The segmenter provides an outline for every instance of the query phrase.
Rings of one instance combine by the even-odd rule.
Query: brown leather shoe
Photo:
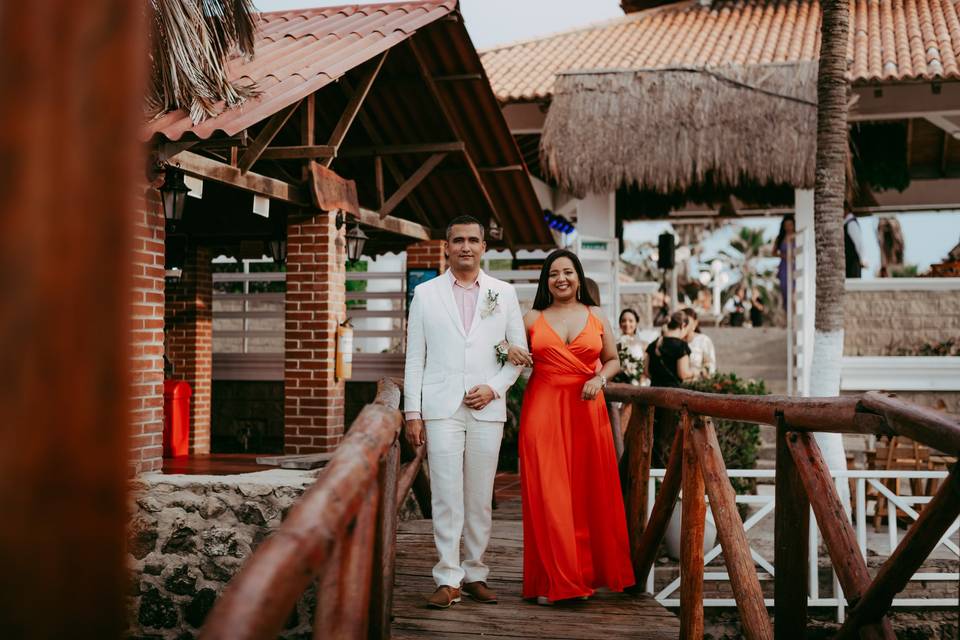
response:
[[[462,589],[463,593],[480,603],[489,604],[493,604],[497,603],[497,594],[487,586],[482,580],[463,584]]]
[[[460,589],[446,585],[441,585],[427,599],[427,603],[429,607],[440,609],[445,609],[461,601],[461,597]]]

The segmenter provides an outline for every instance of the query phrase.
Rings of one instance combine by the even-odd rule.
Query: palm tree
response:
[[[151,49],[150,53],[151,79],[146,104],[149,113],[157,115],[181,108],[187,109],[195,124],[223,109],[220,103],[228,108],[239,104],[257,92],[252,84],[241,85],[230,80],[226,72],[226,61],[235,54],[253,56],[255,29],[255,10],[252,0],[150,0]]]
[[[847,55],[849,24],[849,0],[822,0],[821,46],[819,55],[816,170],[814,198],[814,226],[816,253],[816,311],[810,396],[831,397],[839,395],[844,329],[844,247],[842,231],[849,147],[847,122],[848,106]],[[847,468],[842,439],[839,434],[816,434],[826,462],[830,468]]]

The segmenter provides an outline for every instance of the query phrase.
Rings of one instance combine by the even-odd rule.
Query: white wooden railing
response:
[[[244,261],[244,272],[213,273],[214,290],[213,305],[214,338],[213,379],[218,380],[278,381],[284,379],[284,293],[251,292],[251,283],[285,282],[285,272],[249,272],[249,263],[259,261]],[[347,314],[354,327],[353,381],[376,381],[385,376],[402,377],[405,331],[405,274],[401,271],[385,272],[346,272],[347,282],[368,282],[367,291],[346,292]],[[215,291],[220,283],[243,283],[243,293],[228,293]]]
[[[898,509],[915,521],[919,515],[915,508],[930,501],[931,497],[899,494],[884,484],[884,480],[899,479],[901,486],[908,486],[911,480],[946,479],[948,471],[882,470],[848,470],[831,472],[836,479],[844,478],[855,483],[854,504],[851,515],[861,553],[866,560],[869,551],[882,560],[898,547],[900,533],[896,521]],[[819,554],[819,534],[816,526],[811,526],[808,563],[810,591],[808,601],[810,607],[835,607],[838,622],[843,622],[846,603],[834,574],[831,593],[820,593],[821,562],[824,557],[829,562],[828,556]],[[943,582],[955,584],[960,580],[960,545],[958,540],[959,518],[943,537],[938,548],[944,549],[953,570],[944,572],[925,571],[916,573],[911,579],[915,582]],[[736,503],[750,506],[751,512],[744,522],[744,529],[749,532],[774,513],[775,499],[772,492],[768,495],[736,495]],[[679,576],[657,590],[657,564],[647,577],[646,590],[665,606],[679,607]],[[872,522],[871,502],[875,499],[867,495],[869,489],[886,498],[895,508],[887,508],[886,533],[871,532],[868,528],[868,514]],[[926,598],[904,597],[892,600],[895,607],[959,607],[959,597],[936,597]],[[718,544],[704,554],[704,581],[728,582],[728,572],[714,570],[723,566],[711,567],[710,563],[722,553]],[[775,571],[772,560],[751,547],[751,554],[757,566],[761,583],[772,581]],[[647,514],[652,512],[659,484],[664,475],[664,469],[651,469],[648,488]],[[728,469],[730,478],[775,479],[775,470],[756,470]],[[736,607],[734,598],[705,598],[703,602],[705,607]],[[775,601],[767,597],[765,604],[771,608]],[[708,507],[706,518],[712,523],[712,515]],[[674,574],[677,565],[667,565]],[[816,522],[811,510],[810,523]],[[666,569],[660,564],[660,573]],[[774,537],[771,529],[769,540]],[[679,508],[674,514],[679,517]]]

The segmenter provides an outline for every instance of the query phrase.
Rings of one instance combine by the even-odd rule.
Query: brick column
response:
[[[289,454],[317,453],[335,449],[344,434],[345,383],[335,379],[335,350],[337,325],[346,319],[345,288],[345,227],[337,232],[333,213],[322,212],[306,222],[288,225],[288,241],[285,316],[285,451]]]
[[[134,225],[133,288],[131,315],[131,424],[130,461],[134,473],[159,471],[162,467],[163,395],[164,261],[165,223],[159,192],[152,188],[146,188],[137,202]]]
[[[206,247],[190,247],[185,259],[181,278],[166,285],[165,317],[166,327],[165,353],[174,367],[174,378],[185,381],[191,386],[192,394],[191,398],[189,451],[191,455],[210,453],[211,400],[212,376],[212,278],[210,250]]]
[[[437,268],[441,274],[447,269],[446,261],[443,250],[443,240],[429,240],[407,246],[407,259],[406,263],[407,269],[417,268],[418,269]]]

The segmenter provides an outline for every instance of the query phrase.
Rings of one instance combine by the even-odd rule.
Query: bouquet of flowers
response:
[[[620,341],[617,345],[618,354],[621,367],[621,371],[613,378],[613,382],[623,383],[635,385],[640,385],[641,375],[643,372],[643,360],[634,353],[629,344],[624,341]]]

